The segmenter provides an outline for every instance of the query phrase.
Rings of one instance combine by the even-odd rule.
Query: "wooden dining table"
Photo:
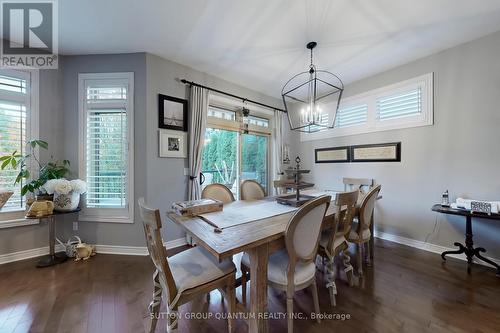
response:
[[[248,252],[250,259],[250,309],[248,317],[249,332],[267,332],[268,326],[266,317],[267,311],[267,278],[268,258],[270,254],[285,247],[284,234],[288,221],[294,212],[289,212],[284,214],[237,225],[219,230],[200,217],[183,217],[169,211],[168,217],[182,228],[195,239],[198,245],[203,247],[208,251],[219,261],[229,258],[241,252]],[[324,229],[331,228],[336,212],[335,205],[330,205],[323,224]],[[337,192],[326,192],[327,195],[331,195],[333,201]],[[265,198],[266,202],[274,198]],[[258,206],[260,199],[254,203]]]

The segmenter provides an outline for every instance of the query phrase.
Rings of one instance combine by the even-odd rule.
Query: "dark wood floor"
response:
[[[343,273],[338,280],[338,306],[331,310],[321,274],[318,278],[321,308],[324,313],[351,316],[345,320],[323,320],[321,325],[310,319],[295,320],[295,332],[500,332],[500,278],[495,276],[495,271],[482,266],[474,266],[473,275],[467,276],[464,262],[451,259],[443,266],[438,255],[417,250],[390,242],[377,240],[375,266],[366,269],[365,287],[347,287]],[[145,332],[149,324],[147,305],[150,301],[152,289],[151,275],[154,271],[148,257],[98,255],[86,262],[69,262],[52,268],[34,269],[35,259],[0,266],[0,333],[17,332],[87,332],[91,333],[134,332]],[[214,319],[218,313],[225,313],[225,307],[221,305],[219,292],[213,291],[209,303],[203,298],[196,302],[181,307],[181,313],[210,313],[212,320],[181,319],[179,332],[227,332],[226,321]],[[308,316],[313,306],[310,293],[301,291],[296,294],[294,310]],[[269,310],[274,313],[285,312],[285,295],[269,289]],[[286,319],[270,320],[270,332],[286,332]],[[247,327],[243,320],[237,320],[237,332],[247,332]],[[166,320],[161,320],[157,332],[166,331]]]

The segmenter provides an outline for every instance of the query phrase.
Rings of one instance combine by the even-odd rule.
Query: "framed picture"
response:
[[[187,158],[187,133],[183,132],[174,131],[168,130],[159,130],[159,157],[183,158]]]
[[[401,142],[394,142],[396,143],[372,144],[351,146],[351,162],[401,162]]]
[[[169,96],[160,94],[158,99],[159,107],[159,128],[168,129],[187,132],[188,128],[188,104],[187,100]]]
[[[315,163],[345,163],[350,161],[350,150],[348,146],[343,146],[345,147],[341,147],[323,148],[315,149]]]

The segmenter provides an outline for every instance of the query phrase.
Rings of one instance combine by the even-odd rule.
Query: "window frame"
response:
[[[27,80],[26,91],[27,100],[26,131],[26,142],[33,139],[38,138],[39,132],[39,70],[35,69],[23,69],[19,70],[9,69],[0,69],[0,74],[10,75],[16,77],[21,77]],[[7,228],[19,226],[31,225],[40,223],[38,219],[26,219],[25,216],[26,212],[25,208],[12,210],[0,211],[0,228]],[[38,170],[33,168],[35,166],[34,162],[31,158],[28,162],[32,177],[36,178],[38,175]],[[38,149],[34,152],[38,154]],[[4,93],[2,92],[0,96]]]
[[[126,106],[128,136],[127,181],[127,208],[87,208],[84,200],[82,206],[82,210],[79,214],[79,221],[100,222],[125,223],[134,223],[134,208],[135,204],[134,181],[134,78],[134,72],[116,72],[114,73],[78,73],[78,97],[79,129],[79,140],[82,144],[79,145],[79,178],[86,181],[86,166],[87,158],[86,154],[87,110],[86,106],[87,86],[87,82],[98,82],[104,84],[112,84],[119,81],[128,83],[127,99]]]
[[[267,138],[267,164],[267,182],[266,193],[272,193],[272,171],[274,167],[273,148],[274,117],[274,113],[269,110],[254,106],[241,103],[235,100],[216,95],[210,95],[209,102],[209,108],[211,107],[233,112],[236,112],[243,107],[249,108],[251,115],[268,121],[268,127],[259,126],[251,124],[248,125],[248,134],[268,137]],[[234,131],[238,133],[238,172],[240,176],[242,172],[240,163],[242,146],[242,132],[241,125],[238,113],[236,113],[234,121],[213,117],[207,116],[206,128],[220,129],[223,130]],[[240,195],[241,191],[241,178],[238,187],[238,196]]]
[[[362,93],[341,100],[341,107],[347,107],[365,104],[368,106],[367,118],[367,122],[362,124],[343,127],[337,127],[313,133],[301,133],[300,138],[301,141],[308,141],[354,135],[384,131],[434,125],[433,96],[433,72],[426,74]],[[421,114],[417,115],[385,120],[381,121],[377,119],[377,100],[384,97],[417,88],[421,88],[421,102],[422,110]]]

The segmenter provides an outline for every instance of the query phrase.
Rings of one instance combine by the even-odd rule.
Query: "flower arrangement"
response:
[[[82,194],[86,193],[87,189],[87,185],[83,180],[77,179],[69,181],[63,178],[59,179],[55,179],[49,180],[41,187],[49,194],[62,194],[66,195],[73,191],[78,194]]]
[[[79,179],[72,180],[70,181],[66,179],[62,178],[60,179],[55,179],[49,180],[42,186],[43,190],[49,194],[54,194],[54,209],[60,211],[72,211],[77,210],[80,199],[80,195],[86,193],[87,189],[87,186],[85,182]]]

